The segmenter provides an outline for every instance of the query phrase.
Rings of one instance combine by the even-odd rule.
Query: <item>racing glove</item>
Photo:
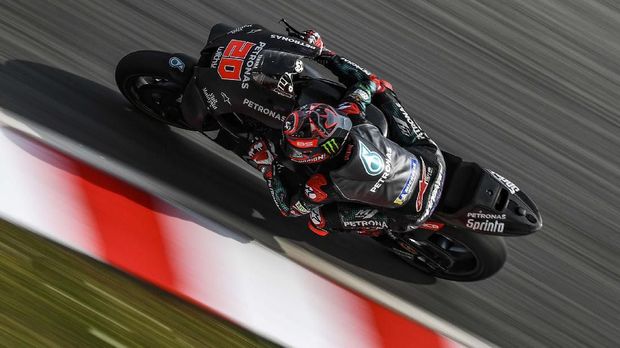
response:
[[[370,76],[369,74],[369,78],[377,87],[375,94],[381,94],[385,92],[387,90],[389,90],[393,92],[393,88],[390,82],[378,78],[375,74],[371,74]]]
[[[248,153],[248,162],[261,172],[265,179],[271,179],[273,176],[276,156],[275,145],[269,140],[262,138],[256,138],[254,142],[250,146]]]
[[[304,34],[303,40],[319,49],[319,53],[318,56],[319,56],[323,53],[324,49],[324,45],[321,37],[319,33],[313,30],[307,30],[303,32],[303,36]]]

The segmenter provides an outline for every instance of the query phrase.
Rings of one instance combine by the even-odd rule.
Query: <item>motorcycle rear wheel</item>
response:
[[[391,251],[406,262],[427,274],[444,279],[467,282],[485,279],[497,273],[503,266],[506,260],[507,254],[504,239],[496,237],[478,234],[470,231],[446,227],[442,230],[421,236],[415,232],[398,235],[389,242]],[[382,239],[382,243],[386,245],[385,235]]]

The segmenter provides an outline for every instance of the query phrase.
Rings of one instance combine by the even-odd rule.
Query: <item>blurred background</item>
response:
[[[499,346],[617,346],[620,341],[620,241],[618,235],[620,160],[620,67],[620,4],[602,0],[385,2],[313,1],[75,1],[62,2],[34,0],[0,3],[0,106],[53,130],[130,167],[153,176],[205,204],[216,205],[241,221],[262,226],[332,263]],[[132,50],[151,49],[198,55],[213,24],[224,22],[232,24],[259,23],[273,30],[284,31],[277,23],[283,16],[296,27],[317,29],[329,47],[391,82],[408,110],[441,147],[507,176],[536,201],[546,223],[542,231],[529,237],[508,239],[509,257],[505,268],[489,280],[467,284],[428,279],[371,247],[369,243],[343,235],[319,240],[304,230],[302,223],[278,220],[262,182],[223,159],[214,145],[196,134],[164,128],[129,109],[114,85],[113,74],[117,61]],[[72,336],[71,326],[96,314],[53,290],[60,287],[71,294],[73,279],[88,274],[88,297],[80,300],[106,308],[115,304],[96,290],[111,278],[129,287],[121,301],[135,307],[146,305],[164,326],[174,325],[169,310],[205,331],[218,325],[216,346],[270,344],[248,333],[226,328],[198,310],[123,275],[62,250],[47,252],[50,247],[4,224],[1,236],[0,343],[20,339],[28,345],[92,344],[88,337]],[[157,322],[144,320],[137,315],[119,320],[140,321],[133,344],[181,345],[180,341],[159,341]],[[277,249],[274,237],[253,235],[264,244]],[[178,338],[198,347],[205,338],[188,338],[181,333]],[[243,199],[226,194],[243,191]],[[226,340],[244,334],[235,344]],[[251,217],[258,210],[265,220]]]

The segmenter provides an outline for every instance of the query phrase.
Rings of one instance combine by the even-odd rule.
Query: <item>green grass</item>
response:
[[[112,346],[143,347],[271,347],[275,345],[249,332],[178,299],[154,287],[130,277],[105,265],[0,220],[0,346],[15,347],[108,347]]]

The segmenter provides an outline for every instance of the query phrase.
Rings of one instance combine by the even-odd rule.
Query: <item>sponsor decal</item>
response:
[[[466,227],[475,230],[489,232],[495,232],[502,233],[505,227],[504,222],[498,220],[506,220],[506,214],[485,213],[481,211],[477,212],[468,212],[467,214]],[[482,221],[478,220],[480,219],[485,219]]]
[[[484,213],[481,211],[477,212],[468,212],[467,215],[468,218],[487,219],[505,220],[506,218],[506,214],[500,214]]]
[[[360,141],[359,144],[359,156],[365,170],[367,174],[372,176],[376,176],[380,174],[384,171],[385,164],[383,159],[377,152],[371,151]]]
[[[217,105],[218,101],[214,93],[210,93],[206,88],[203,88],[202,91],[205,97],[208,104],[212,111],[217,110]]]
[[[221,92],[221,94],[223,101],[230,105],[231,105],[230,99],[225,92]]]
[[[311,187],[307,184],[306,183],[304,190],[305,195],[309,198],[309,199],[314,200],[318,197],[317,196],[312,187]]]
[[[298,158],[295,160],[295,162],[303,164],[310,164],[324,161],[327,157],[327,154],[321,153],[323,154],[318,155],[318,156],[306,159],[302,159]],[[301,156],[302,156],[302,154],[298,155]]]
[[[433,185],[427,201],[427,208],[424,213],[419,219],[425,219],[429,217],[436,207],[437,203],[443,189],[443,177],[444,173],[442,165],[438,169],[438,173]],[[429,175],[429,177],[432,173],[432,169]]]
[[[253,29],[247,32],[247,34],[252,34],[257,33],[262,31],[264,29],[257,28],[259,29]]]
[[[340,57],[343,61],[349,64],[362,71],[367,75],[371,75],[371,72],[364,68],[358,65],[358,64],[347,59],[346,58]]]
[[[306,214],[310,213],[310,210],[307,209],[302,202],[298,201],[293,205],[293,208],[302,214]]]
[[[407,122],[406,122],[398,117],[394,117],[393,119],[396,123],[401,132],[404,136],[409,137],[412,135],[412,131]]]
[[[218,67],[218,64],[223,55],[224,49],[224,48],[225,47],[221,46],[217,48],[216,52],[215,52],[210,65],[210,68],[215,69]]]
[[[259,42],[253,50],[248,57],[245,62],[245,67],[243,75],[243,80],[241,86],[242,89],[249,89],[249,81],[251,81],[251,73],[254,67],[259,65],[262,58],[262,56],[260,53],[267,44],[264,42]]]
[[[279,79],[276,88],[273,90],[277,93],[287,98],[294,98],[294,94],[293,79],[292,73],[284,73]]]
[[[169,59],[169,65],[171,68],[179,70],[180,72],[184,72],[185,68],[185,63],[179,58],[175,56],[174,56]]]
[[[300,73],[303,72],[304,68],[303,61],[299,59],[297,59],[295,63],[295,65],[294,69],[296,73]]]
[[[314,174],[306,183],[304,189],[305,195],[311,200],[316,203],[321,202],[328,198],[328,195],[321,188],[322,186],[327,185],[327,181],[324,175],[320,174]]]
[[[243,105],[247,106],[247,107],[265,115],[271,117],[280,121],[284,122],[285,117],[275,111],[261,105],[257,103],[246,98],[244,98],[243,103]]]
[[[491,220],[477,221],[474,219],[467,219],[466,223],[466,227],[476,231],[493,232],[502,233],[505,227],[504,223],[496,220]]]
[[[316,49],[316,47],[309,44],[303,41],[290,37],[281,35],[273,34],[269,36],[271,37],[270,38],[292,43],[311,49]]]
[[[313,225],[317,226],[317,227],[321,228],[325,226],[325,222],[322,217],[320,213],[320,208],[316,208],[310,211],[310,219]]]
[[[398,117],[396,118],[399,128],[406,135],[410,136],[415,133],[417,139],[421,140],[422,139],[427,139],[428,137],[427,135],[419,126],[409,115],[405,110],[401,104],[397,102],[396,104],[399,110],[410,128],[407,132],[403,131],[403,127],[402,122]]]
[[[384,165],[383,173],[379,179],[373,186],[369,191],[375,193],[384,183],[390,176],[392,167],[391,168],[391,163],[392,149],[389,147],[387,147],[386,156],[385,162],[381,162],[385,164]]]
[[[361,220],[357,221],[347,221],[343,222],[343,226],[345,227],[364,228],[368,228],[387,229],[388,227],[387,223],[386,221],[376,220]]]
[[[336,139],[331,139],[329,140],[321,145],[321,147],[328,153],[326,154],[332,155],[336,153],[339,149],[339,145],[337,143]]]
[[[370,94],[362,88],[358,88],[350,94],[351,97],[358,102],[363,103],[364,103],[370,100],[371,98]]]
[[[412,158],[410,160],[410,169],[409,176],[406,182],[397,198],[392,202],[397,205],[403,205],[406,200],[412,192],[414,186],[414,182],[413,178],[415,175],[415,170],[417,170],[417,166],[418,162],[416,159]]]
[[[422,229],[434,231],[437,231],[442,229],[445,225],[443,223],[439,222],[428,221],[419,226]]]
[[[299,214],[295,211],[288,208],[284,203],[284,194],[281,188],[277,189],[277,191],[273,184],[275,182],[272,180],[267,180],[268,188],[274,202],[279,210],[281,215],[286,216],[286,212],[293,216],[298,216]]]
[[[357,213],[353,216],[358,219],[369,219],[373,217],[378,213],[378,209],[363,209],[356,212]]]
[[[230,80],[241,81],[241,69],[245,58],[255,45],[254,43],[246,41],[236,40],[231,40],[224,50],[223,55],[217,67],[218,74],[222,80]]]
[[[510,191],[511,194],[515,194],[515,193],[520,191],[520,189],[513,183],[507,179],[502,176],[491,170],[487,169],[488,172],[497,180]]]
[[[424,194],[428,186],[428,183],[430,175],[427,171],[427,169],[423,159],[421,159],[422,167],[421,173],[421,177],[419,181],[418,193],[416,201],[416,212],[420,212],[422,209]],[[431,169],[430,173],[432,173],[432,168],[428,168],[430,171]]]
[[[287,138],[287,141],[292,145],[298,148],[306,149],[309,148],[316,148],[318,144],[318,139],[293,139]]]
[[[226,34],[229,35],[238,33],[242,31],[247,28],[251,27],[253,25],[249,24],[247,24],[233,29],[232,30],[227,32]]]

